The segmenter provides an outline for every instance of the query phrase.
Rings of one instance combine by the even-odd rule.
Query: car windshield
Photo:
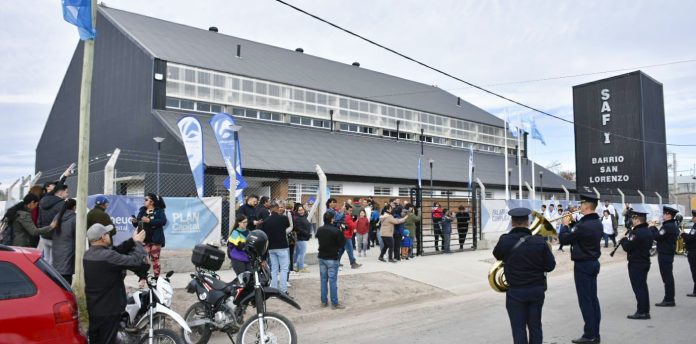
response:
[[[60,287],[65,290],[72,293],[71,287],[65,279],[56,271],[54,267],[49,264],[42,258],[40,258],[35,265]]]

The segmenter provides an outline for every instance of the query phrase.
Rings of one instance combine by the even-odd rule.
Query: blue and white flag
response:
[[[469,165],[469,174],[468,183],[470,190],[472,187],[472,182],[474,167],[474,156],[473,145],[470,145]]]
[[[544,145],[546,145],[545,141],[542,134],[540,132],[534,120],[532,120],[531,125],[531,134],[533,139],[537,139],[538,140]]]
[[[77,26],[81,41],[82,40],[93,40],[96,36],[96,31],[92,24],[92,0],[62,0],[62,7],[64,20],[76,26]]]
[[[236,122],[233,117],[226,113],[218,113],[209,121],[214,133],[229,176],[235,175],[236,179],[236,192],[235,197],[241,197],[244,189],[248,185],[242,175],[242,167],[240,146],[237,132],[233,130],[233,126],[236,126]],[[229,189],[230,187],[228,178],[225,186]]]
[[[422,162],[420,157],[418,160],[417,174],[417,178],[418,186],[420,189],[422,186]]]
[[[518,127],[513,125],[508,122],[507,125],[507,127],[512,137],[517,138],[519,137],[519,129]]]
[[[187,155],[196,187],[198,197],[203,197],[204,193],[204,164],[203,141],[203,135],[200,122],[194,116],[188,116],[179,120],[177,124],[180,130],[182,139]]]

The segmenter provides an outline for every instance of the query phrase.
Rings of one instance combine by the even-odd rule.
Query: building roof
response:
[[[286,172],[315,173],[314,166],[318,163],[326,174],[417,180],[417,163],[420,151],[419,142],[400,140],[342,132],[332,132],[322,129],[240,118],[236,121],[243,127],[239,133],[243,166],[244,170],[256,170],[274,172]],[[429,144],[425,146],[422,177],[424,182],[430,178],[428,160],[434,159],[433,177],[435,181],[467,183],[469,150]],[[474,152],[475,175],[486,185],[505,185],[504,156],[499,154]],[[224,167],[224,163],[212,130],[208,123],[212,115],[194,114],[202,124],[204,136],[204,162],[207,167]],[[180,119],[190,114],[172,111],[154,110],[153,115],[161,121],[174,137],[181,141],[181,137],[177,124]],[[562,184],[570,190],[575,190],[575,184],[536,164],[535,169],[537,176],[539,171],[544,171],[543,183],[544,189],[560,189]],[[511,185],[518,185],[515,158],[509,156],[509,167],[513,169]],[[531,165],[523,159],[523,181],[531,182]]]
[[[99,11],[152,57],[187,65],[296,86],[418,110],[495,126],[503,127],[503,120],[463,100],[457,106],[457,97],[439,88],[363,68],[281,48],[218,33],[111,8],[100,6]],[[241,45],[241,58],[236,58],[237,44]]]

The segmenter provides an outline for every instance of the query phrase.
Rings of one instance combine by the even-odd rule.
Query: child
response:
[[[409,238],[410,231],[404,228],[403,235],[401,246],[401,255],[402,259],[408,260],[409,258],[409,252],[412,247],[412,241],[410,237]]]
[[[370,225],[369,219],[367,218],[365,210],[360,210],[359,217],[357,221],[356,237],[356,243],[358,251],[358,256],[366,257],[366,252],[369,244],[368,241],[368,236]]]

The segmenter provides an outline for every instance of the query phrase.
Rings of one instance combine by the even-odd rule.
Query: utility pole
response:
[[[675,197],[676,199],[678,191],[677,172],[677,168],[676,153],[674,152],[672,152],[673,164],[672,162],[673,174],[673,181]],[[675,203],[679,204],[678,203],[678,198],[677,200]]]
[[[73,290],[75,294],[79,305],[82,310],[86,310],[86,302],[84,290],[84,271],[82,262],[86,245],[86,221],[88,188],[89,162],[91,95],[95,40],[84,40],[83,66],[80,97],[79,118],[78,151],[77,198],[77,205],[75,240],[76,240],[75,251],[75,278],[73,282]],[[92,20],[92,26],[96,28],[97,0],[91,0]]]

